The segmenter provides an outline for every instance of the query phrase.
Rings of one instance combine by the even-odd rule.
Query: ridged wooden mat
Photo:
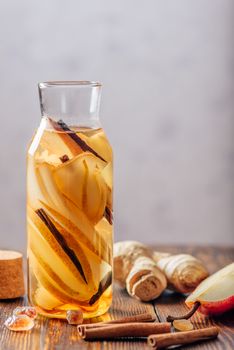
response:
[[[13,301],[0,301],[0,350],[87,350],[106,350],[119,349],[124,350],[131,349],[138,350],[150,349],[144,340],[134,341],[133,340],[125,341],[86,342],[78,338],[76,327],[69,325],[64,321],[39,317],[36,321],[35,327],[29,332],[11,332],[4,327],[4,320],[11,314],[13,309],[17,306],[27,304],[26,298],[21,298]],[[141,303],[128,296],[126,292],[115,286],[113,304],[108,316],[107,314],[104,318],[118,318],[123,316],[147,312],[152,313],[159,322],[165,322],[167,314],[180,314],[185,310],[184,301],[184,297],[171,293],[166,293],[154,302],[150,303]],[[193,345],[179,347],[188,350],[234,350],[234,312],[230,312],[221,317],[209,319],[198,314],[193,316],[192,320],[195,324],[196,328],[212,325],[219,325],[221,332],[217,340],[208,341]],[[211,273],[231,262],[234,261],[234,248],[202,247],[187,246],[181,247],[172,247],[164,246],[156,249],[176,253],[183,252],[192,254],[203,260]]]

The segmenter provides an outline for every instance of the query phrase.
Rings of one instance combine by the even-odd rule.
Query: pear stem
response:
[[[167,318],[167,322],[173,322],[174,320],[187,319],[188,319],[196,312],[200,305],[200,302],[198,301],[196,301],[193,306],[189,311],[189,312],[184,315],[180,316],[174,316],[168,315]]]

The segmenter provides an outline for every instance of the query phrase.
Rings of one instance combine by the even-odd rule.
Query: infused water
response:
[[[62,120],[56,120],[45,115],[29,147],[27,158],[27,221],[28,243],[28,294],[30,303],[36,307],[39,313],[52,317],[66,318],[66,310],[82,310],[86,318],[97,316],[106,312],[111,304],[112,294],[112,189],[112,151],[102,127],[77,127],[68,125]]]

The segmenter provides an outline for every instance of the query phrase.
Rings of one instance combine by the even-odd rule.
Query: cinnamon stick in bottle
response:
[[[156,320],[155,316],[150,314],[151,313],[143,313],[145,314],[141,314],[130,316],[128,316],[117,319],[104,322],[91,323],[87,324],[82,324],[78,326],[78,328],[82,327],[83,328],[94,328],[106,326],[114,324],[118,324],[136,322],[153,322]]]
[[[148,345],[149,345],[156,349],[159,349],[174,345],[181,345],[193,343],[202,340],[215,338],[218,336],[219,330],[217,327],[209,327],[207,328],[194,330],[190,331],[182,332],[178,332],[165,334],[151,335],[148,338]]]
[[[164,333],[170,332],[171,324],[166,322],[167,323],[153,323],[137,322],[128,323],[107,325],[102,327],[90,328],[82,327],[78,327],[78,332],[81,337],[86,340],[100,339],[104,340],[109,339],[116,339],[126,337],[146,337],[151,334],[155,334]]]

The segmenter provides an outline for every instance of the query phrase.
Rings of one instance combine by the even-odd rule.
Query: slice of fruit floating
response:
[[[111,243],[112,241],[112,226],[104,216],[95,226],[95,228],[100,235],[101,235],[104,240]]]
[[[35,160],[38,162],[45,162],[53,166],[61,164],[61,160],[58,156],[54,154],[50,154],[47,149],[35,155]],[[67,154],[66,156],[68,157]]]
[[[90,152],[96,156],[98,158],[104,161],[107,161],[102,157],[79,136],[78,132],[76,132],[71,129],[61,120],[57,122],[53,120],[50,118],[48,118],[48,121],[54,130],[58,131],[57,134],[69,148],[73,155],[75,156],[83,152]]]
[[[33,301],[35,304],[43,309],[47,310],[51,310],[58,307],[63,304],[63,303],[46,290],[44,287],[41,286],[36,289],[36,290],[33,297]]]
[[[112,163],[108,163],[103,169],[101,173],[103,178],[107,185],[110,190],[112,190],[113,184],[113,174]]]
[[[112,196],[113,184],[113,174],[112,163],[108,163],[105,167],[101,172],[102,176],[104,180],[107,185],[107,206],[111,212],[112,209],[112,204],[113,200]]]
[[[105,241],[101,235],[95,230],[94,226],[92,226],[82,211],[71,202],[68,199],[64,198],[66,204],[63,208],[63,212],[66,216],[63,215],[56,210],[52,208],[45,203],[41,202],[41,207],[45,209],[49,214],[52,219],[62,227],[68,231],[75,239],[79,240],[80,244],[84,245],[96,255],[103,259],[105,261],[109,263],[111,260],[111,247],[109,241]]]
[[[47,227],[57,242],[63,250],[65,254],[69,257],[71,261],[79,272],[82,278],[86,284],[88,284],[88,280],[86,276],[84,271],[84,267],[86,267],[86,271],[88,275],[88,277],[90,277],[90,273],[89,265],[79,245],[73,238],[66,230],[63,230],[63,234],[61,234],[61,233],[50,218],[43,209],[40,209],[36,211],[37,214]],[[73,249],[77,249],[79,251],[77,251]],[[78,257],[79,254],[79,259]],[[82,265],[81,263],[82,260]]]
[[[54,154],[58,156],[58,158],[62,155],[60,154],[65,154],[70,158],[82,152],[82,150],[78,146],[71,138],[68,134],[67,132],[62,130],[57,123],[50,118],[46,118],[47,125],[47,129],[44,132],[41,138],[40,142],[40,146],[44,149],[48,150],[50,154]],[[56,130],[56,126],[58,129],[60,130]]]
[[[37,164],[37,170],[36,175],[37,183],[34,184],[37,186],[37,188],[40,183],[40,191],[42,199],[39,206],[37,201],[37,208],[42,206],[41,203],[45,206],[56,221],[58,221],[64,228],[63,222],[59,221],[62,217],[66,217],[64,221],[69,221],[76,226],[81,234],[79,236],[80,239],[85,238],[84,242],[87,244],[88,241],[90,247],[105,260],[109,261],[109,256],[110,246],[108,249],[107,245],[95,230],[93,226],[88,219],[80,209],[72,203],[69,199],[64,197],[61,192],[59,192],[52,175],[52,171],[53,167],[45,163]],[[61,214],[56,216],[56,213]]]
[[[82,244],[81,243],[84,252],[86,256],[89,261],[91,267],[92,273],[93,278],[96,290],[96,291],[94,294],[98,291],[100,283],[103,279],[111,270],[111,265],[107,263],[91,251],[85,246]]]
[[[99,283],[98,291],[93,295],[89,301],[89,304],[92,305],[96,303],[104,293],[111,285],[112,281],[112,271],[108,271]]]
[[[35,170],[36,172],[37,182],[44,196],[42,200],[48,204],[48,205],[52,205],[55,207],[62,207],[63,209],[64,203],[64,202],[54,182],[54,180],[52,176],[52,171],[54,167],[44,162],[40,162],[42,163],[37,163]]]
[[[41,189],[41,187],[38,182],[38,178],[36,174],[36,164],[34,159],[29,153],[27,161],[27,199],[30,204],[34,209],[38,208],[40,205],[39,201],[41,200],[45,200],[43,189]]]
[[[27,177],[27,188],[28,202],[33,209],[37,209],[40,205],[39,201],[43,201],[51,205],[57,206],[58,205],[64,205],[60,195],[53,182],[53,179],[51,173],[52,166],[44,162],[39,161],[39,162],[35,161],[33,157],[29,155],[27,163],[28,172]]]
[[[81,266],[78,266],[79,270],[81,268],[83,272],[81,274],[84,280],[86,281],[90,288],[93,286],[93,279],[90,264],[85,254],[84,255],[83,247],[81,247],[78,236],[74,236],[57,222],[51,218],[50,218],[53,223],[57,228],[59,232],[62,236],[67,245],[71,251],[73,251],[78,258]],[[74,257],[72,260],[74,261]],[[69,252],[68,253],[70,256]]]
[[[98,251],[96,251],[94,246],[87,235],[83,234],[83,232],[87,232],[90,236],[92,238],[95,233],[93,228],[82,214],[82,213],[78,211],[78,215],[73,217],[72,212],[69,213],[68,218],[59,213],[58,211],[49,206],[41,200],[40,205],[45,211],[47,211],[52,219],[63,228],[67,230],[75,239],[77,239],[82,242],[97,254],[98,254]],[[82,227],[82,232],[81,230],[79,227]]]
[[[112,150],[110,145],[107,139],[103,130],[101,128],[98,132],[89,137],[88,137],[84,135],[83,138],[84,138],[86,143],[94,150],[103,158],[108,162],[111,162],[112,160]]]
[[[69,287],[61,280],[60,276],[55,273],[51,269],[38,255],[31,250],[30,255],[32,269],[35,276],[38,282],[52,295],[63,303],[63,304],[70,303],[86,305],[88,301],[80,300],[80,294],[75,291]]]
[[[90,288],[84,280],[80,273],[79,268],[76,267],[73,262],[53,235],[46,225],[44,224],[33,210],[29,208],[28,211],[28,233],[29,247],[34,251],[47,263],[54,272],[59,271],[60,277],[65,284],[72,289],[74,289],[80,296],[80,300],[87,300],[88,295],[92,293],[93,288]]]
[[[86,152],[56,167],[53,171],[53,175],[57,186],[59,190],[77,206],[86,213],[87,217],[93,222],[98,222],[102,216],[106,205],[107,193],[107,187],[100,171],[104,168],[106,163],[102,161],[91,153]]]
[[[77,304],[68,303],[66,304],[64,304],[58,307],[57,310],[58,312],[62,312],[63,314],[67,312],[67,310],[75,309],[78,308],[81,310],[82,310],[84,318],[90,318],[95,317],[94,312],[98,310],[99,312],[99,303],[95,303],[97,304],[91,306],[88,304],[84,305],[84,304],[75,303]]]
[[[87,218],[79,208],[75,206],[72,202],[67,199],[66,201],[66,205],[69,210],[70,214],[70,218],[78,227],[79,223],[82,223],[81,227],[83,227],[82,232],[85,233],[87,238],[89,238],[92,243],[94,247],[94,252],[102,259],[108,263],[111,261],[112,251],[111,246],[109,242],[104,240],[102,236],[96,231],[94,227],[87,219]],[[83,243],[83,240],[82,242],[79,243]],[[87,232],[86,230],[87,227]]]
[[[54,296],[58,299],[64,303],[79,304],[82,308],[86,308],[96,303],[105,291],[111,284],[111,269],[110,265],[101,260],[94,254],[85,247],[84,246],[85,253],[90,258],[95,287],[91,296],[89,295],[90,302],[81,300],[80,295],[66,285],[64,283],[57,274],[53,272],[50,268],[38,255],[31,250],[30,257],[31,265],[35,275],[40,284]]]
[[[100,170],[96,169],[91,173],[86,163],[86,169],[87,173],[86,182],[84,186],[83,207],[84,211],[90,220],[95,223],[99,221],[102,217],[104,212],[107,200],[107,187],[103,179],[100,174]],[[84,165],[86,162],[84,160]]]

